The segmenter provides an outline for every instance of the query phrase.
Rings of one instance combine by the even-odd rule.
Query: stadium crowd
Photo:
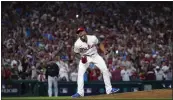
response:
[[[99,53],[103,56],[110,71],[110,76],[113,81],[122,81],[145,80],[172,80],[173,56],[173,42],[172,19],[172,5],[168,2],[102,2],[96,1],[98,2],[2,2],[1,36],[1,42],[2,46],[1,55],[1,74],[3,80],[13,79],[18,80],[31,80],[46,81],[45,74],[46,65],[53,61],[57,61],[60,68],[60,74],[59,81],[77,81],[77,71],[79,58],[73,56],[73,46],[76,39],[76,31],[79,26],[83,26],[87,30],[88,34],[94,34],[100,39],[100,46]],[[98,68],[93,64],[91,63],[84,77],[85,81],[102,81],[102,75]]]

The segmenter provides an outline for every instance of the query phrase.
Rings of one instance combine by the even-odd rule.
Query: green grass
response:
[[[60,96],[58,97],[2,97],[2,100],[75,100],[73,99],[69,96]],[[150,99],[152,98],[144,99],[140,98],[132,99],[128,98],[130,99],[111,99],[107,98],[109,99],[95,99],[98,100],[172,100],[172,98],[160,98]],[[80,98],[76,98],[79,100],[79,99],[88,100],[94,100],[94,99]]]
[[[61,96],[59,97],[2,97],[2,100],[59,100],[63,99],[66,100],[64,99],[69,100],[72,98],[70,96],[66,97],[68,96]]]

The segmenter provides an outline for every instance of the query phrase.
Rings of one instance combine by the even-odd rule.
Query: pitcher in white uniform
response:
[[[71,96],[74,98],[75,98],[79,97],[84,96],[84,77],[83,77],[86,70],[91,62],[95,64],[101,71],[103,74],[104,84],[105,82],[106,93],[109,94],[114,93],[119,91],[119,89],[117,88],[112,88],[112,86],[110,80],[110,76],[109,71],[105,63],[105,62],[102,57],[98,54],[97,49],[97,47],[96,47],[99,41],[98,40],[96,36],[92,35],[87,35],[87,33],[84,28],[80,27],[82,28],[78,28],[77,32],[78,38],[74,45],[74,51],[75,53],[79,53],[81,55],[81,59],[79,63],[78,74],[77,85],[78,85],[77,89],[77,93]]]

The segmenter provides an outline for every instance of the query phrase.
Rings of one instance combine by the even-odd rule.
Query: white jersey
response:
[[[121,70],[121,73],[120,71],[122,78],[122,80],[125,81],[130,81],[131,72],[130,74],[129,70],[123,70],[125,69]]]
[[[163,77],[165,77],[165,75],[162,70],[156,71],[158,70],[154,70],[155,72],[156,80],[163,80]]]
[[[87,43],[82,41],[79,37],[78,40],[75,42],[74,47],[74,51],[75,53],[79,53],[82,55],[80,56],[86,55],[90,55],[97,54],[97,50],[96,45],[98,44],[98,40],[96,36],[92,35],[86,35],[87,37]]]
[[[68,68],[68,64],[62,61],[59,61],[55,63],[59,66],[60,71],[59,69],[59,71],[60,75],[68,73],[69,69]]]

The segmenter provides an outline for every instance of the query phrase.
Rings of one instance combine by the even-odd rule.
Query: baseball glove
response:
[[[84,56],[81,58],[82,63],[85,64],[87,62],[87,58],[88,57]]]

